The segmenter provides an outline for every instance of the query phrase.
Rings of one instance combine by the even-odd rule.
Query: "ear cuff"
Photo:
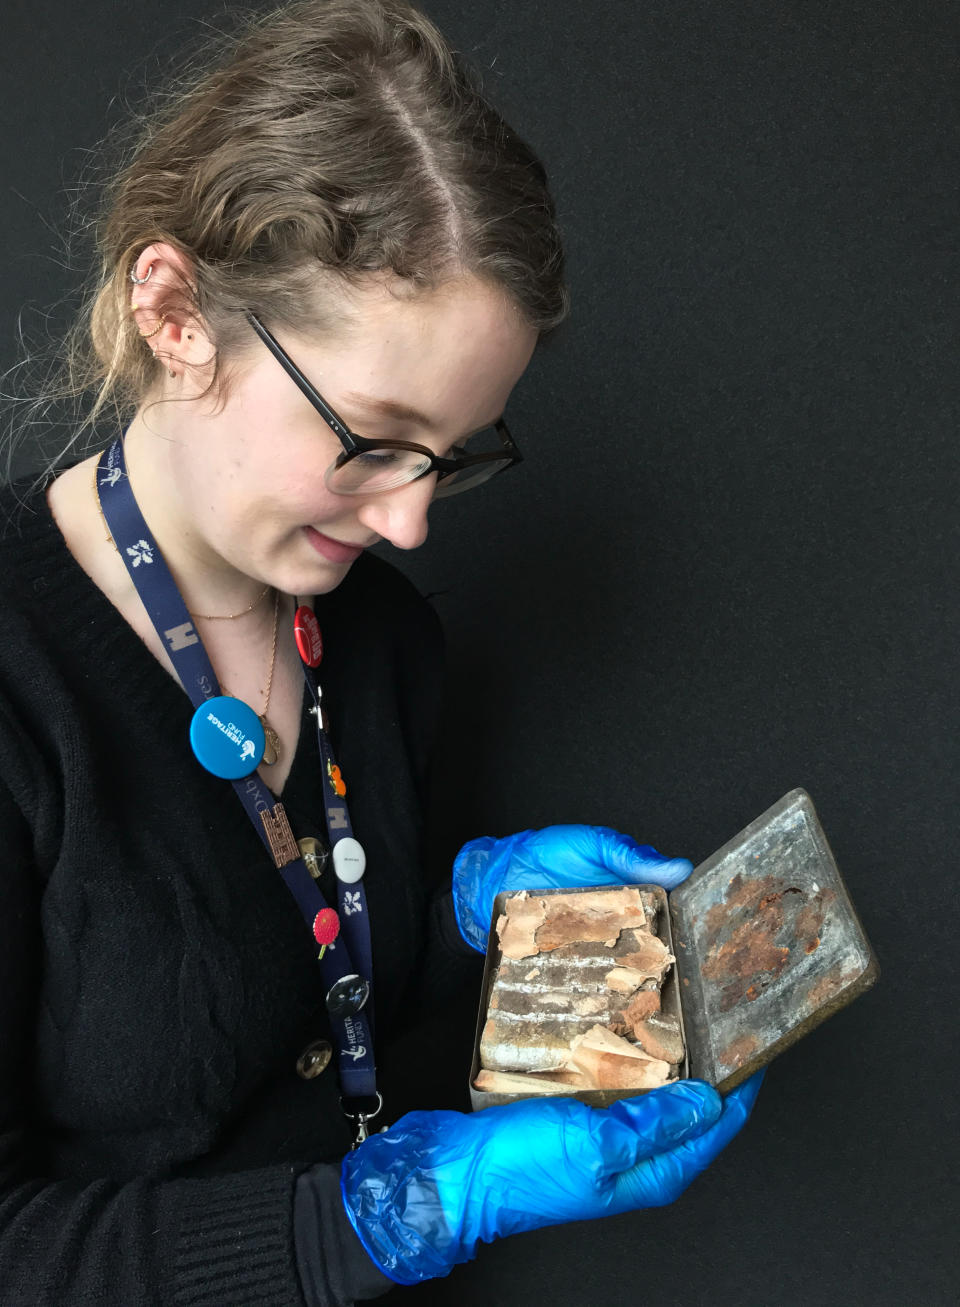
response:
[[[139,333],[142,339],[149,339],[156,335],[161,331],[167,316],[166,313],[162,313],[159,318],[156,326],[152,331],[147,333],[141,332]]]

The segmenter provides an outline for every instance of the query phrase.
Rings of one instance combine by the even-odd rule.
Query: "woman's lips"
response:
[[[314,549],[329,561],[336,563],[346,563],[354,561],[363,551],[364,546],[349,545],[324,535],[310,526],[306,526],[304,530],[307,537]]]

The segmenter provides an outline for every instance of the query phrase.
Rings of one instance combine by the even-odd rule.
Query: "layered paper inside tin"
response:
[[[531,1083],[524,1092],[485,1092],[473,1084],[482,1067],[481,1048],[486,1030],[488,1037],[487,1051],[489,1061],[489,1041],[490,1001],[500,964],[504,961],[507,984],[498,988],[497,999],[509,1008],[511,990],[517,997],[516,1007],[522,1011],[525,994],[555,993],[569,980],[571,998],[561,1023],[556,1012],[544,1008],[533,1025],[545,1036],[536,1043],[549,1046],[551,1029],[555,1025],[559,1052],[568,1037],[583,1036],[592,1026],[610,1024],[637,993],[651,993],[647,990],[612,993],[604,1000],[605,986],[597,982],[625,962],[636,964],[621,969],[635,972],[645,933],[625,925],[607,950],[597,944],[585,948],[582,959],[571,957],[568,948],[546,949],[534,956],[519,956],[503,959],[496,927],[511,896],[500,894],[495,902],[482,987],[479,1018],[470,1081],[471,1102],[475,1108],[508,1102],[542,1091]],[[665,890],[658,886],[631,887],[631,893],[647,905],[647,916],[657,924],[649,961],[651,976],[660,973],[663,954],[672,957],[671,925]],[[675,966],[670,964],[658,993],[656,1011],[676,1021],[682,1034],[682,1016]],[[528,896],[532,906],[540,902],[589,902],[597,897],[598,891],[586,888],[534,891]],[[642,1090],[584,1089],[567,1086],[557,1091],[599,1107]],[[679,1064],[663,1071],[669,1076],[687,1075],[686,1057]],[[508,1061],[503,1065],[516,1064],[514,1050],[505,1050]],[[618,890],[599,892],[617,899]],[[629,914],[620,920],[629,923]]]

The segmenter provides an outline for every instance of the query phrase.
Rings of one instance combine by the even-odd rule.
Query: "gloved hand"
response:
[[[380,1270],[400,1285],[447,1275],[453,1266],[475,1256],[479,1242],[539,1227],[668,1204],[676,1199],[737,1133],[750,1113],[763,1076],[761,1071],[722,1100],[715,1090],[701,1081],[685,1080],[599,1111],[571,1098],[533,1099],[467,1114],[445,1111],[417,1111],[404,1116],[385,1133],[373,1135],[345,1158],[340,1176],[346,1211],[364,1247]]]
[[[453,901],[458,927],[463,938],[478,951],[485,952],[495,896],[501,891],[653,883],[669,890],[681,883],[692,871],[693,865],[687,858],[667,858],[648,845],[640,845],[633,838],[606,827],[579,825],[557,825],[538,830],[529,830],[500,839],[483,837],[467,842],[457,854],[453,869]]]

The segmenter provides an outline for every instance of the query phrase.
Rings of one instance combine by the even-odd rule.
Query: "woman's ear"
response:
[[[130,271],[130,310],[145,344],[171,375],[183,377],[187,370],[207,369],[213,360],[216,351],[197,307],[192,265],[186,255],[167,242],[158,241],[150,244],[137,257]]]

